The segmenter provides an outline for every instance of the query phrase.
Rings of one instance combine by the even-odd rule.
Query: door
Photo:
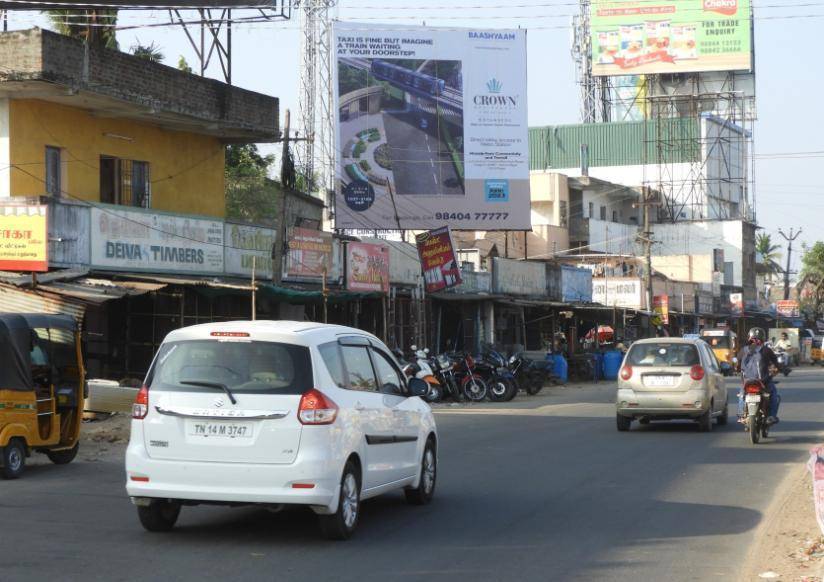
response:
[[[388,420],[392,427],[393,446],[391,463],[393,482],[415,475],[419,466],[418,451],[419,428],[421,420],[416,401],[405,396],[406,388],[402,374],[390,356],[381,349],[373,347],[371,351],[378,381],[379,389],[383,396],[383,404]]]

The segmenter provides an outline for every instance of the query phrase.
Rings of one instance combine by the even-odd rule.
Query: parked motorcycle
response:
[[[765,385],[762,381],[753,379],[745,381],[743,388],[745,401],[744,412],[744,420],[745,428],[749,433],[752,444],[757,444],[762,436],[766,438],[768,435],[769,426],[767,422],[770,394],[767,390]]]
[[[506,358],[501,354],[488,345],[484,345],[482,353],[476,360],[476,368],[488,384],[488,398],[494,402],[502,402],[512,400],[517,394],[518,386],[514,375],[507,365]]]
[[[438,402],[444,397],[443,388],[433,369],[433,362],[429,357],[429,348],[419,349],[413,344],[411,348],[415,355],[415,363],[418,369],[414,377],[424,380],[428,384],[429,388],[428,394],[423,398],[428,402]]]
[[[534,361],[526,358],[521,351],[512,355],[509,360],[509,367],[515,377],[519,389],[526,391],[530,395],[535,395],[539,393],[549,376],[547,368],[547,362],[543,361]]]
[[[480,402],[486,398],[488,391],[488,387],[486,382],[483,378],[476,370],[476,363],[474,358],[469,354],[462,354],[457,357],[453,365],[453,369],[455,373],[455,377],[459,385],[464,397],[473,402]]]
[[[433,362],[435,367],[434,371],[436,377],[439,381],[442,388],[441,397],[443,398],[450,397],[456,401],[463,401],[464,397],[456,374],[456,362],[446,354],[440,354],[434,358]]]

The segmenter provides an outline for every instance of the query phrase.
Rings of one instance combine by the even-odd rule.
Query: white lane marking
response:
[[[431,166],[434,168],[435,167],[434,162],[430,157],[430,161],[429,159]]]
[[[435,173],[433,173],[433,178],[436,185],[438,185],[438,181],[437,177]]]

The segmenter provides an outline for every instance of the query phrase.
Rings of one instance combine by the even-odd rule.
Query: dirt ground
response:
[[[131,417],[126,414],[114,413],[116,414],[106,414],[86,415],[91,418],[84,421],[81,427],[81,440],[79,456],[88,461],[94,461],[116,455],[122,456],[129,441]]]
[[[782,484],[758,531],[741,577],[741,582],[772,580],[783,582],[824,582],[824,539],[815,517],[811,475],[804,465],[793,470]]]

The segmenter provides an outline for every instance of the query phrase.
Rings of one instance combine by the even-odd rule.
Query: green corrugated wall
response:
[[[589,167],[669,163],[687,163],[701,160],[699,120],[694,118],[670,118],[666,119],[632,122],[621,122],[534,127],[529,129],[530,170],[538,170],[580,167],[580,144],[588,144]],[[646,141],[646,157],[643,149]]]

